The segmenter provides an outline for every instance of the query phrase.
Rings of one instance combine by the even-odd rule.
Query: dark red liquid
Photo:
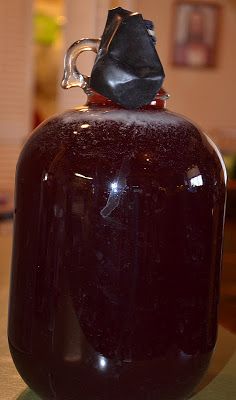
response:
[[[18,371],[29,386],[45,400],[183,400],[191,393],[206,369],[216,341],[225,190],[225,178],[221,160],[217,152],[199,130],[185,119],[153,105],[141,111],[127,111],[104,105],[93,104],[51,119],[39,127],[23,149],[18,165],[16,191],[16,207],[9,329],[10,348]]]

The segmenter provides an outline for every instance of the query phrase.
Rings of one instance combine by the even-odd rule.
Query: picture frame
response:
[[[176,2],[174,6],[171,61],[174,66],[200,68],[215,67],[217,63],[220,25],[221,6],[217,3],[201,1],[185,0],[181,0]]]

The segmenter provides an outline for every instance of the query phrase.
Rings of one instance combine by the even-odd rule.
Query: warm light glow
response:
[[[63,15],[61,15],[57,17],[57,23],[61,26],[65,25],[67,22],[67,18]]]

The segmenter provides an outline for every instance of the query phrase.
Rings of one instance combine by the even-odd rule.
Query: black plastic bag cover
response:
[[[90,86],[94,91],[127,108],[138,108],[151,102],[155,97],[158,91],[161,87],[165,76],[163,68],[152,39],[149,35],[147,28],[141,14],[130,12],[119,7],[109,11],[106,25],[102,37],[100,46],[91,75]]]

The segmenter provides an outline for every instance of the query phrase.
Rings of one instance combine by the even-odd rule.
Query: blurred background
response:
[[[85,102],[85,97],[80,89],[64,91],[60,88],[63,66],[64,53],[70,44],[83,37],[99,37],[102,33],[109,7],[119,6],[142,13],[145,18],[154,21],[157,38],[157,48],[166,72],[165,88],[171,95],[167,108],[187,116],[200,125],[217,144],[223,154],[227,167],[229,179],[222,294],[221,309],[221,323],[236,333],[236,321],[234,317],[236,312],[236,110],[235,106],[236,84],[235,72],[236,68],[236,0],[179,1],[169,0],[136,0],[124,1],[102,0],[12,0],[0,2],[0,184],[0,241],[5,244],[6,236],[11,237],[13,206],[13,195],[15,166],[20,150],[33,128],[52,114]],[[90,54],[82,54],[78,65],[83,73],[89,74],[94,56]]]

